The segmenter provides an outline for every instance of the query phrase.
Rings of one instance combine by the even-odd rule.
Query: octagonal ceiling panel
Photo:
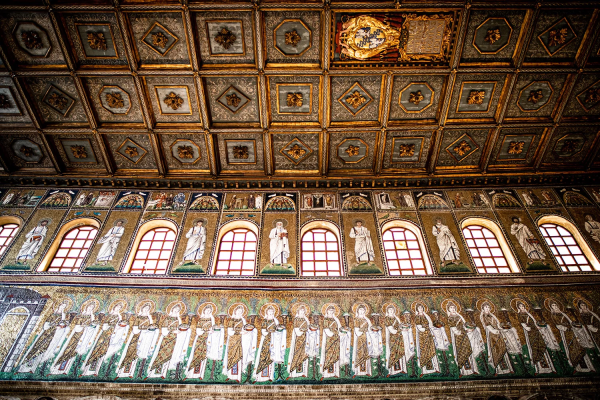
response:
[[[321,27],[321,13],[313,11],[277,11],[277,12],[264,12],[266,48],[266,58],[267,66],[292,66],[300,64],[308,66],[319,66],[321,62],[320,57]]]

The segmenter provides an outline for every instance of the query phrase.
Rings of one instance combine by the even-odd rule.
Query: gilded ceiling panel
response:
[[[585,119],[597,119],[600,114],[600,74],[581,74],[578,78],[564,111],[564,115],[567,117],[585,117]]]
[[[31,120],[28,114],[24,103],[16,88],[12,79],[8,77],[0,77],[0,123],[8,124],[23,123],[31,123]]]
[[[165,156],[167,164],[169,170],[209,170],[209,166],[208,155],[206,151],[206,143],[204,134],[175,134],[164,134],[160,136],[163,153]]]
[[[543,74],[520,74],[514,87],[508,103],[506,118],[551,117],[555,109],[558,99],[562,92],[568,74]]]
[[[429,130],[412,130],[408,131],[386,131],[385,148],[383,152],[383,169],[424,169],[426,165],[431,143],[433,132]]]
[[[39,134],[35,133],[21,133],[17,134],[0,135],[0,147],[4,159],[10,159],[13,164],[18,168],[52,168],[53,165],[51,160],[47,155],[46,151],[43,144],[43,140]]]
[[[359,170],[372,171],[374,167],[375,154],[377,145],[377,139],[381,133],[379,131],[367,130],[362,131],[345,132],[331,132],[329,142],[329,168],[333,170]]]
[[[126,77],[117,76],[113,77],[89,77],[83,78],[84,83],[88,93],[88,97],[94,109],[98,121],[102,123],[143,123],[143,117],[135,84],[131,77]]]
[[[248,171],[262,171],[264,167],[264,150],[263,137],[262,133],[257,134],[253,133],[244,134],[234,133],[217,135],[216,145],[218,146],[218,157],[220,165],[223,171],[227,172],[239,170]]]
[[[302,133],[286,134],[279,133],[271,135],[275,165],[276,172],[298,172],[298,170],[314,172],[319,171],[320,156],[319,133]]]
[[[536,152],[542,136],[546,128],[502,128],[499,134],[493,149],[490,165],[512,165],[531,166]]]
[[[479,163],[483,153],[487,139],[490,134],[490,129],[445,129],[443,132],[437,167],[479,168]]]
[[[26,84],[42,118],[47,123],[87,123],[87,118],[81,102],[72,77],[68,76],[53,76],[51,77],[30,77],[25,79]]]
[[[102,136],[113,154],[115,154],[114,159],[116,165],[118,169],[147,169],[152,170],[157,168],[155,160],[150,137],[146,134],[133,134],[129,135],[123,134],[111,134]]]
[[[448,115],[448,119],[494,119],[501,94],[504,88],[505,82],[507,75],[503,74],[463,74],[457,75],[452,94]]]
[[[62,161],[67,168],[104,169],[104,161],[99,150],[99,146],[94,135],[76,134],[62,134],[49,136],[49,140],[53,141],[61,157]]]
[[[229,77],[209,77],[204,80],[210,111],[211,123],[230,123],[234,124],[245,123],[252,123],[256,124],[260,122],[259,107],[259,94],[257,84],[257,78],[250,76],[233,76]]]
[[[354,125],[360,121],[378,122],[380,120],[383,85],[383,75],[372,75],[368,76],[354,75],[349,76],[332,76],[330,85],[331,89],[331,116],[330,118],[332,122],[350,122]]]
[[[160,77],[153,76],[145,78],[149,98],[155,118],[158,123],[200,123],[200,118],[195,82],[193,77],[170,76],[162,76]]]
[[[319,123],[321,115],[320,106],[320,82],[321,80],[319,76],[307,76],[295,75],[293,76],[269,76],[270,113],[272,122],[277,123],[304,123],[308,122]]]
[[[446,77],[442,75],[394,75],[389,115],[389,121],[433,119],[436,119],[440,103],[440,99],[443,94]]]
[[[321,59],[320,49],[321,47],[321,13],[313,11],[277,11],[275,12],[265,12],[264,14],[266,49],[267,49],[266,60],[268,64],[310,64],[316,66],[320,65]]]
[[[560,127],[555,130],[547,145],[543,159],[543,163],[547,165],[554,165],[569,166],[571,169],[587,159],[590,150],[599,130],[597,126],[588,126],[586,127]]]

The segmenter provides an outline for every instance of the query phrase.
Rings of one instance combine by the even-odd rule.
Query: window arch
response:
[[[159,219],[149,221],[142,225],[139,229],[132,247],[132,250],[128,258],[124,272],[134,274],[166,274],[170,259],[172,255],[177,234],[177,227],[172,221]]]
[[[339,238],[340,237],[338,228],[332,223],[325,221],[314,221],[304,226],[301,231],[301,276],[313,277],[324,276],[342,276],[341,248]]]
[[[389,273],[391,276],[410,275],[428,275],[432,274],[432,270],[429,258],[424,251],[425,247],[421,232],[417,226],[406,221],[396,220],[384,224],[382,228],[383,233],[382,238]]]
[[[255,224],[245,221],[235,221],[227,224],[220,229],[218,239],[217,253],[213,271],[214,275],[223,275],[242,276],[254,275],[256,260],[258,230]]]
[[[92,218],[79,218],[70,221],[62,225],[53,243],[40,264],[38,271],[58,272],[63,273],[78,272],[87,256],[97,234],[100,224],[98,221]]]
[[[575,272],[600,270],[600,264],[582,236],[574,225],[566,219],[555,216],[544,216],[538,220],[538,225],[542,234],[563,272]]]
[[[462,229],[463,235],[466,240],[467,246],[479,273],[486,274],[491,274],[519,272],[518,264],[499,227],[492,221],[482,218],[468,218],[462,222]]]
[[[0,218],[0,256],[3,255],[6,250],[12,242],[18,231],[21,225],[21,220],[16,217],[6,216]]]

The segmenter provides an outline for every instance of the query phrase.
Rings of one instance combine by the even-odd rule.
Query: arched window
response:
[[[484,274],[491,274],[519,272],[516,261],[499,227],[493,222],[489,220],[481,218],[469,218],[462,222],[462,232],[478,272]]]
[[[81,266],[98,231],[97,227],[86,225],[82,225],[74,228],[68,231],[63,237],[53,258],[47,271],[52,272],[59,272],[63,273],[70,272],[77,272]]]
[[[302,229],[301,252],[301,276],[342,276],[342,271],[341,256],[339,243],[337,229],[333,224],[323,221],[316,221],[307,225]]]
[[[422,236],[418,228],[410,223],[403,221],[390,221],[382,227],[383,235],[383,242],[389,273],[391,276],[408,275],[424,275],[431,274],[431,266],[428,257],[421,251],[424,247]]]
[[[2,255],[8,247],[12,241],[16,234],[19,228],[19,224],[11,222],[3,224],[0,228],[0,255]]]
[[[226,225],[221,229],[217,256],[214,269],[214,275],[232,275],[237,276],[254,274],[257,245],[257,230],[255,226],[248,222],[242,221],[237,221]]]
[[[552,216],[546,216],[541,218],[538,222],[541,233],[556,259],[563,272],[575,272],[599,270],[598,260],[594,256],[591,250],[574,225],[563,218]]]
[[[176,237],[175,230],[165,227],[158,227],[149,230],[141,237],[129,273],[138,274],[166,274],[168,264],[172,254]]]

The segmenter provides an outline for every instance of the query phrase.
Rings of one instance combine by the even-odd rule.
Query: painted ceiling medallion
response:
[[[487,113],[491,104],[491,101],[494,96],[495,89],[497,82],[472,81],[470,82],[463,82],[461,86],[460,97],[457,106],[456,113]]]
[[[233,114],[235,114],[243,108],[250,103],[250,99],[234,86],[232,85],[227,89],[218,97],[217,102],[226,109]]]
[[[434,90],[425,82],[413,82],[401,90],[399,97],[399,104],[403,111],[407,113],[421,113],[432,105],[434,94]]]
[[[215,42],[221,46],[225,49],[229,49],[231,46],[236,40],[237,39],[236,35],[231,32],[226,28],[222,28],[218,34],[214,37]]]
[[[163,100],[164,103],[169,107],[174,110],[178,109],[183,105],[184,101],[180,96],[173,92],[170,92]]]
[[[21,109],[16,101],[14,95],[12,86],[0,86],[0,115],[22,115]]]
[[[409,144],[401,144],[399,145],[399,149],[398,156],[401,157],[410,157],[414,156],[415,150],[415,145],[416,144],[413,143]]]
[[[368,154],[369,147],[366,142],[359,138],[347,138],[342,141],[337,147],[337,156],[346,164],[354,164],[358,163],[366,158]]]
[[[420,162],[422,154],[422,149],[424,141],[424,137],[392,137],[391,162],[393,164],[398,164]]]
[[[509,141],[508,153],[512,155],[522,154],[523,150],[525,143],[524,141],[511,141],[510,143]]]
[[[298,19],[288,19],[281,22],[273,31],[275,48],[281,53],[286,56],[295,57],[301,56],[312,47],[312,32],[302,20]]]
[[[65,155],[69,162],[74,163],[97,163],[90,139],[86,138],[66,138],[60,140],[61,143],[64,149]]]
[[[509,43],[511,38],[513,29],[505,18],[492,17],[487,19],[480,25],[475,30],[473,41],[473,46],[480,54],[496,54],[503,50]]]
[[[538,39],[550,57],[554,56],[577,38],[577,36],[566,17],[563,17],[552,25],[552,26],[538,36]]]
[[[583,109],[587,112],[591,112],[593,108],[600,104],[600,80],[593,84],[577,95],[577,100]]]
[[[362,111],[373,101],[373,97],[357,82],[356,82],[348,89],[338,98],[338,102],[349,112],[354,116],[358,115]]]
[[[518,97],[517,106],[524,112],[533,112],[538,111],[548,103],[552,96],[554,91],[549,81],[533,81],[522,89]]]
[[[311,114],[312,106],[312,101],[313,85],[310,83],[277,83],[277,114],[303,114],[307,115]]]
[[[460,162],[478,150],[478,146],[474,140],[467,134],[463,134],[462,136],[448,146],[447,145],[446,151],[458,162]]]
[[[347,33],[339,38],[343,47],[342,51],[347,57],[357,59],[368,59],[384,51],[400,46],[400,41],[401,31],[375,18],[366,15],[362,15],[351,19],[344,23],[343,30]]]
[[[107,85],[102,87],[99,93],[100,104],[108,111],[113,114],[128,114],[131,107],[131,100],[129,94],[123,89],[118,86],[111,85]]]
[[[179,86],[168,86],[156,85],[155,87],[156,99],[158,103],[161,115],[192,115],[192,109],[191,107],[188,86],[183,85]]]
[[[573,156],[577,154],[582,150],[586,140],[584,136],[580,134],[569,134],[560,138],[556,143],[553,149],[553,153],[559,158],[568,158]]]
[[[80,145],[72,145],[74,146],[70,146],[71,151],[74,157],[78,159],[84,159],[88,157],[88,155],[85,147]]]
[[[297,165],[304,161],[308,157],[313,153],[312,149],[302,141],[296,137],[283,147],[280,151],[285,157]]]
[[[102,32],[88,32],[87,35],[87,40],[90,47],[94,50],[104,51],[107,50],[106,38],[104,37],[104,33]]]
[[[32,57],[41,58],[48,56],[52,47],[47,34],[45,30],[36,23],[32,21],[20,21],[15,26],[13,30],[14,37],[16,42],[20,48]]]
[[[256,144],[254,139],[246,140],[230,139],[226,139],[225,144],[227,152],[227,162],[230,164],[256,164]]]
[[[89,23],[76,23],[77,30],[86,58],[93,59],[114,59],[118,58],[118,54],[111,25],[110,23],[100,22],[91,22]]]
[[[200,149],[198,145],[191,140],[187,139],[176,139],[171,146],[171,153],[173,157],[178,161],[183,164],[193,164],[200,160],[201,156]]]
[[[116,152],[132,163],[135,164],[139,163],[146,155],[148,151],[128,137],[119,147]]]
[[[485,96],[485,91],[471,91],[469,94],[467,101],[468,104],[475,104],[479,105],[483,104],[483,103]]]
[[[303,94],[301,93],[287,93],[286,101],[288,107],[298,107],[298,108],[302,107],[303,103]]]
[[[154,23],[141,39],[141,42],[148,46],[148,47],[161,56],[165,56],[175,45],[179,41],[178,37],[158,22],[154,22]]]
[[[42,99],[42,102],[48,106],[53,110],[61,115],[65,118],[73,106],[76,101],[63,91],[55,86],[51,84]]]
[[[12,142],[11,147],[15,155],[19,158],[28,163],[39,163],[43,157],[43,152],[38,144],[28,139],[17,139]]]
[[[243,27],[243,22],[240,20],[210,20],[206,22],[206,29],[209,45],[209,51],[211,56],[236,56],[245,55],[245,47]]]

